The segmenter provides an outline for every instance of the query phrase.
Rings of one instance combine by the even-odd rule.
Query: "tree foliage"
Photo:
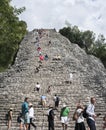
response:
[[[105,37],[101,34],[99,34],[96,40],[96,36],[94,32],[89,30],[85,31],[80,31],[77,26],[70,26],[72,25],[68,23],[68,25],[71,25],[67,27],[63,27],[65,28],[59,30],[59,31],[62,35],[66,37],[73,43],[78,44],[81,48],[85,49],[86,53],[91,54],[99,58],[100,58],[106,68],[106,48]]]
[[[8,65],[12,63],[15,55],[17,52],[19,44],[23,37],[27,31],[26,29],[27,27],[26,23],[24,21],[20,21],[18,17],[19,14],[22,13],[25,9],[25,7],[23,7],[19,9],[13,8],[10,4],[11,0],[0,0],[0,72],[2,68],[3,69],[4,69],[8,67]]]

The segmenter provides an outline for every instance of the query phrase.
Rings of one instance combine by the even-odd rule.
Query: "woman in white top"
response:
[[[76,110],[77,116],[76,122],[75,125],[75,130],[87,130],[85,129],[84,118],[82,114],[83,110],[83,107],[80,105],[78,105]]]
[[[36,126],[33,122],[34,116],[34,109],[32,104],[30,102],[29,104],[29,116],[30,120],[29,129],[27,130],[31,130],[30,129],[31,124],[35,129],[36,130]]]

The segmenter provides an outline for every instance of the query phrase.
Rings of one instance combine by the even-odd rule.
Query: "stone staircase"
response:
[[[85,54],[85,51],[80,48],[75,44],[70,43],[66,38],[62,36],[58,33],[51,29],[42,31],[44,33],[40,41],[40,45],[42,54],[46,54],[50,57],[48,61],[39,62],[39,57],[36,44],[34,43],[39,35],[38,36],[37,30],[30,32],[26,35],[20,45],[19,51],[16,58],[14,65],[4,72],[0,74],[0,130],[6,130],[7,128],[6,124],[5,115],[9,108],[12,107],[13,109],[13,121],[12,130],[19,130],[19,124],[17,124],[17,115],[21,109],[21,105],[25,97],[29,97],[30,102],[32,102],[34,106],[36,120],[35,122],[37,126],[37,130],[48,130],[47,118],[46,114],[47,114],[48,107],[42,109],[42,106],[39,104],[41,95],[47,95],[48,105],[53,102],[53,95],[58,94],[61,100],[58,112],[55,110],[56,115],[55,122],[55,130],[62,130],[60,119],[59,121],[59,116],[62,105],[65,101],[70,109],[70,120],[68,129],[73,130],[75,124],[72,118],[74,111],[79,100],[85,105],[88,103],[88,97],[95,96],[97,100],[96,109],[97,114],[101,111],[102,115],[96,119],[97,126],[97,130],[102,130],[101,125],[102,127],[102,119],[106,111],[106,70],[102,64],[98,59],[93,56]],[[34,92],[35,85],[38,81],[41,85],[40,93]],[[73,83],[71,84],[68,83],[69,77],[69,72],[73,72]],[[50,84],[51,86],[51,94],[47,94],[47,89]],[[52,60],[57,55],[61,56],[61,60]],[[38,74],[36,72],[36,68],[40,65]],[[51,45],[48,44],[51,39]]]

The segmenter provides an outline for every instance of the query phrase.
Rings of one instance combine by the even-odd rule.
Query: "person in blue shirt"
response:
[[[41,103],[43,107],[46,107],[46,96],[42,95],[41,98]]]
[[[26,129],[27,130],[28,130],[29,125],[30,121],[29,116],[28,110],[29,111],[28,101],[28,97],[27,96],[22,104],[22,115]]]

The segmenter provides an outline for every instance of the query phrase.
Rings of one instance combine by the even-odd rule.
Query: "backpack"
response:
[[[21,123],[21,121],[22,113],[20,113],[17,118],[17,122],[20,123]]]
[[[75,122],[76,121],[78,117],[77,112],[75,111],[72,118]]]
[[[86,118],[88,117],[88,115],[86,111],[87,110],[87,106],[86,106],[83,111],[83,117]]]
[[[60,100],[58,96],[56,98],[57,103],[58,101],[59,103],[59,99]]]
[[[53,120],[54,120],[54,114],[53,110],[50,110],[48,116],[48,121]]]
[[[17,117],[17,122],[20,123],[21,121],[20,116]]]
[[[5,119],[8,120],[9,116],[8,112],[7,114],[6,112]]]
[[[5,115],[5,119],[8,120],[11,118],[10,113],[10,111],[8,111]]]

